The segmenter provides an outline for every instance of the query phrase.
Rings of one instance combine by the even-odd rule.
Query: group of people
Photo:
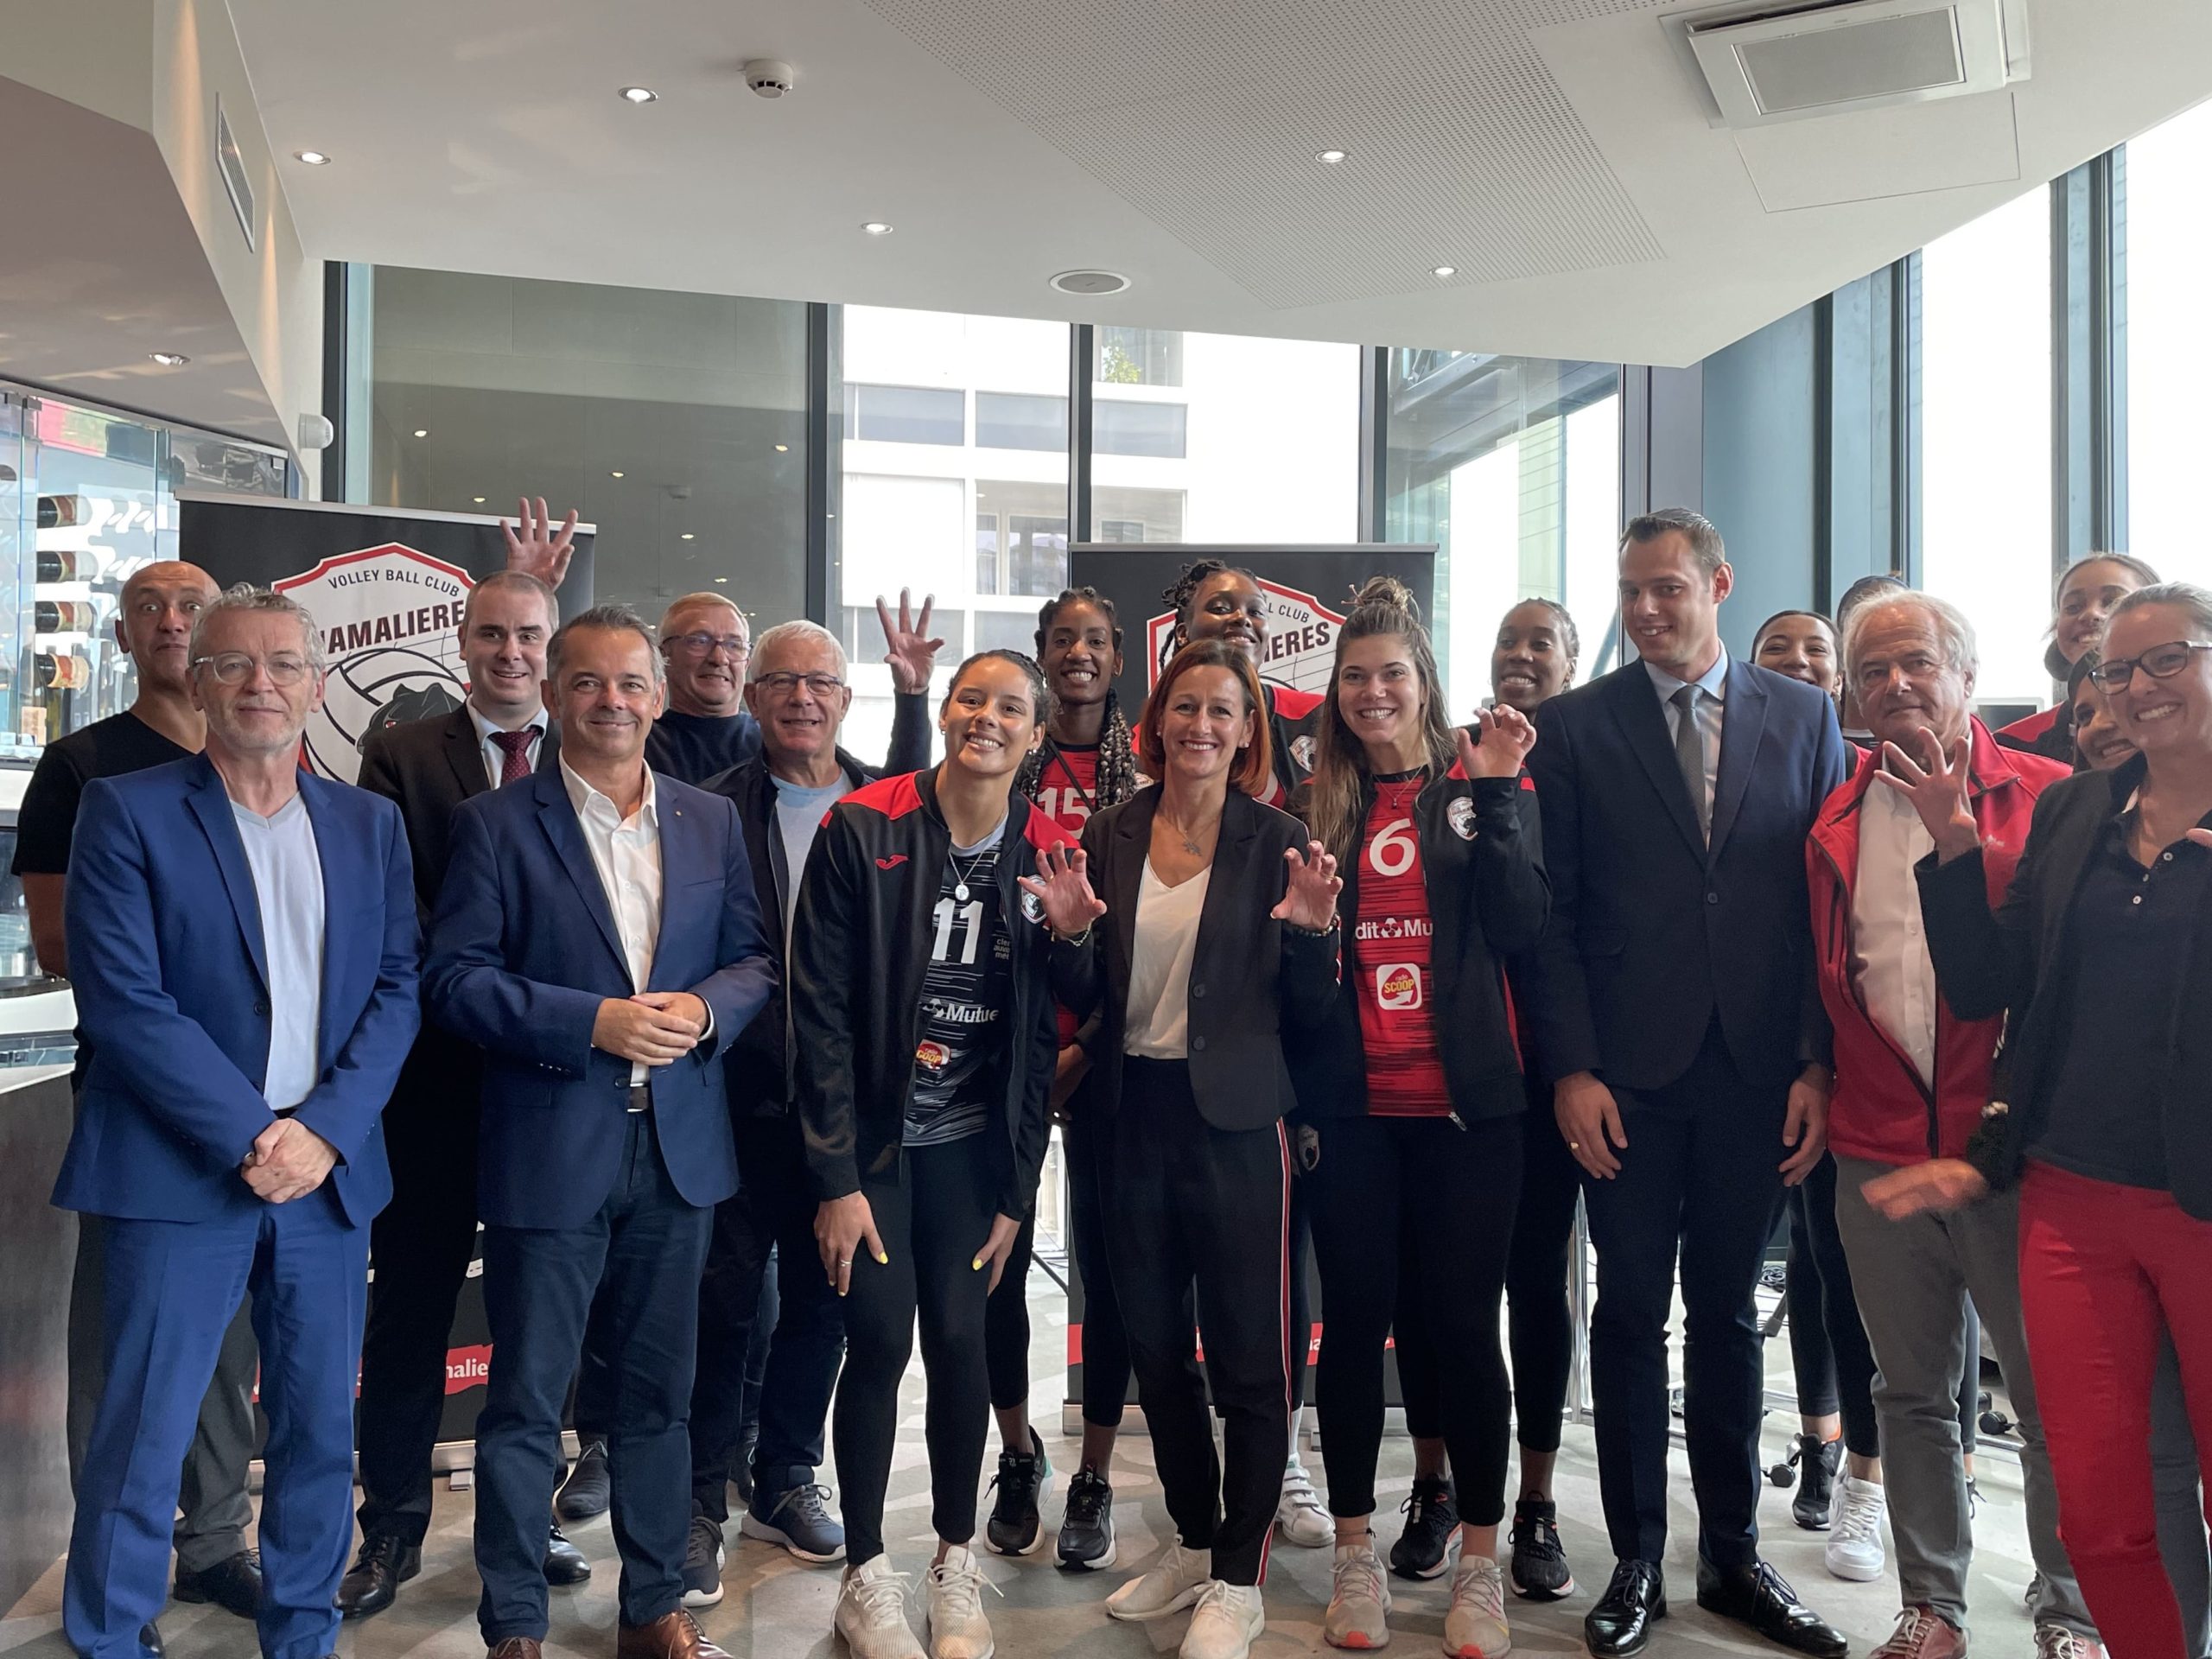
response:
[[[1784,1208],[1803,1241],[1792,1323],[1826,1336],[1830,1379],[1808,1389],[1797,1509],[1841,1577],[1878,1577],[1892,1536],[1903,1605],[1878,1659],[1962,1654],[1972,1539],[1961,1411],[1986,1332],[2022,1433],[2038,1659],[2205,1659],[2206,1546],[2195,1448],[2212,1434],[2212,1289],[2188,1267],[2212,1235],[2201,922],[2212,918],[2212,596],[2121,556],[2084,560],[2059,582],[2051,662],[2070,689],[2053,719],[1993,734],[1973,715],[1974,632],[1944,601],[1876,578],[1829,618],[1787,612],[1733,660],[1719,633],[1734,576],[1714,526],[1681,509],[1636,518],[1619,543],[1619,625],[1637,658],[1578,688],[1575,622],[1548,599],[1516,605],[1498,628],[1489,705],[1455,721],[1412,595],[1384,577],[1354,595],[1320,696],[1262,682],[1268,610],[1252,573],[1202,560],[1171,590],[1175,647],[1133,719],[1116,697],[1124,637],[1110,599],[1078,588],[1043,605],[1034,653],[978,652],[930,710],[931,610],[880,605],[897,708],[881,771],[838,746],[853,688],[836,637],[800,620],[760,635],[718,594],[679,599],[656,629],[619,606],[557,613],[568,543],[537,505],[461,622],[466,705],[365,740],[359,789],[302,772],[296,752],[323,671],[314,620],[290,601],[160,564],[131,579],[118,626],[140,671],[137,707],[51,747],[25,805],[19,857],[41,961],[70,972],[83,1020],[78,1122],[55,1198],[84,1217],[72,1342],[74,1526],[64,1628],[86,1656],[155,1654],[173,1533],[179,1592],[254,1615],[270,1659],[316,1659],[421,1570],[448,1330],[476,1251],[493,1350],[474,1456],[480,1627],[491,1659],[537,1659],[555,1585],[589,1574],[556,1519],[610,1507],[620,1562],[619,1659],[720,1659],[693,1611],[719,1602],[730,1481],[747,1495],[741,1530],[843,1569],[834,1624],[857,1659],[989,1659],[976,1511],[994,1414],[1002,1442],[985,1544],[1009,1556],[1043,1549],[1052,1470],[1030,1421],[1025,1279],[1048,1135],[1061,1124],[1084,1314],[1084,1433],[1053,1554],[1071,1571],[1115,1567],[1114,1440],[1134,1377],[1176,1541],[1104,1599],[1115,1619],[1188,1616],[1185,1659],[1242,1659],[1260,1631],[1270,1541],[1334,1546],[1325,1639],[1348,1649],[1388,1643],[1393,1587],[1448,1576],[1444,1651],[1498,1659],[1512,1643],[1506,1600],[1574,1594],[1552,1487],[1573,1345],[1567,1258],[1579,1200],[1598,1252],[1589,1355],[1610,1574],[1584,1621],[1593,1659],[1638,1654],[1667,1613],[1668,1319],[1679,1286],[1700,1605],[1794,1652],[1838,1659],[1848,1644],[1758,1554],[1762,1363],[1751,1293]],[[883,1539],[900,1383],[919,1331],[934,1549],[915,1592]],[[1387,1562],[1374,1532],[1387,1347],[1394,1345],[1416,1465]],[[1329,1319],[1316,1372],[1326,1498],[1298,1459],[1310,1248]],[[257,1553],[243,1542],[257,1350],[268,1471]],[[358,1355],[362,1541],[346,1566]]]

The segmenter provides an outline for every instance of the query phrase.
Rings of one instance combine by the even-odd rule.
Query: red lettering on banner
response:
[[[492,1347],[488,1344],[449,1349],[447,1360],[445,1393],[449,1395],[484,1386],[487,1382]]]

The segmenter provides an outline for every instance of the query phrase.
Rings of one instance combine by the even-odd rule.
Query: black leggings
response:
[[[863,1243],[855,1253],[844,1311],[847,1356],[835,1398],[832,1430],[849,1562],[855,1567],[881,1554],[883,1507],[897,1433],[900,1382],[912,1351],[918,1313],[925,1376],[925,1435],[931,1471],[933,1526],[939,1539],[964,1545],[972,1536],[988,1421],[988,1392],[984,1349],[988,1275],[972,1267],[994,1225],[996,1183],[988,1132],[943,1146],[905,1150],[896,1179],[863,1179],[862,1188],[889,1263],[874,1262]]]
[[[1235,1132],[1211,1127],[1198,1112],[1185,1063],[1126,1058],[1107,1195],[1109,1257],[1167,1508],[1186,1547],[1211,1550],[1213,1577],[1236,1586],[1262,1583],[1289,1439],[1287,1240],[1291,1163],[1281,1126]],[[1190,1310],[1194,1285],[1202,1319],[1206,1370],[1202,1377],[1194,1353]],[[1224,1452],[1218,1458],[1206,1411],[1208,1387],[1224,1427]]]
[[[1836,1166],[1834,1156],[1824,1155],[1802,1185],[1783,1190],[1789,1230],[1786,1295],[1791,1352],[1800,1414],[1815,1416],[1840,1414],[1846,1450],[1869,1458],[1879,1456],[1878,1430],[1871,1393],[1876,1366],[1856,1304],[1849,1268],[1835,1223]]]
[[[1320,1125],[1319,1157],[1306,1173],[1328,1328],[1319,1364],[1319,1406],[1329,1458],[1327,1497],[1332,1515],[1352,1519],[1373,1513],[1375,1473],[1383,1422],[1383,1349],[1395,1309],[1408,1292],[1421,1307],[1440,1362],[1439,1423],[1458,1484],[1460,1514],[1470,1525],[1491,1526],[1502,1520],[1510,1441],[1510,1391],[1497,1326],[1522,1167],[1522,1122],[1518,1115],[1460,1126],[1448,1118],[1353,1117]]]
[[[996,1290],[988,1297],[984,1334],[989,1403],[995,1411],[1027,1406],[1030,1390],[1029,1357],[1030,1325],[1027,1304],[1027,1277],[1033,1255],[1036,1219],[1034,1204],[1023,1219]]]

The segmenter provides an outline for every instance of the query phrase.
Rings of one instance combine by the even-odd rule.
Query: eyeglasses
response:
[[[2138,665],[2151,679],[2170,679],[2183,671],[2196,652],[2212,650],[2212,642],[2179,641],[2158,646],[2134,658],[2107,660],[2091,671],[2090,677],[2107,693],[2124,691],[2130,686]]]
[[[257,664],[264,668],[270,681],[280,689],[296,686],[308,674],[308,663],[300,656],[281,655],[263,659],[245,652],[226,652],[196,658],[190,665],[195,670],[207,667],[219,683],[231,687],[246,681]]]
[[[664,640],[664,646],[677,648],[692,656],[704,656],[718,646],[734,659],[749,656],[749,643],[744,636],[712,634],[703,632],[695,632],[669,637]]]
[[[803,681],[813,696],[820,699],[830,698],[844,687],[845,683],[836,675],[826,673],[801,674],[780,671],[761,674],[754,680],[756,685],[778,696],[789,696]]]

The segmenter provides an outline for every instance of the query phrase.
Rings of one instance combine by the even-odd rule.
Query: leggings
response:
[[[1027,1407],[1030,1390],[1029,1358],[1030,1325],[1027,1304],[1027,1278],[1033,1255],[1036,1219],[1034,1204],[1022,1222],[997,1288],[988,1298],[984,1334],[989,1403],[995,1411]]]
[[[1167,1509],[1186,1548],[1211,1550],[1212,1576],[1233,1586],[1261,1584],[1289,1439],[1288,1212],[1292,1162],[1281,1124],[1249,1131],[1216,1128],[1199,1114],[1185,1062],[1125,1058],[1108,1193],[1110,1261]],[[1202,1317],[1205,1371],[1199,1373],[1189,1313],[1193,1287]],[[1217,1457],[1206,1409],[1209,1384],[1214,1412],[1223,1421],[1223,1452]]]
[[[1471,1525],[1493,1526],[1502,1518],[1510,1442],[1510,1393],[1497,1322],[1522,1172],[1522,1122],[1516,1115],[1460,1126],[1445,1117],[1357,1117],[1327,1121],[1319,1128],[1319,1156],[1304,1179],[1312,1192],[1316,1247],[1332,1337],[1325,1338],[1319,1367],[1320,1422],[1330,1452],[1328,1496],[1332,1514],[1349,1520],[1373,1513],[1375,1472],[1383,1423],[1383,1348],[1394,1311],[1408,1295],[1421,1306],[1440,1365],[1439,1421],[1459,1485],[1460,1513]]]
[[[925,1438],[930,1460],[933,1528],[939,1539],[964,1545],[972,1536],[988,1421],[988,1386],[984,1350],[988,1277],[972,1267],[994,1224],[997,1185],[988,1132],[938,1147],[905,1149],[894,1176],[861,1182],[888,1263],[878,1264],[863,1247],[855,1253],[845,1306],[847,1357],[834,1401],[832,1433],[849,1562],[855,1567],[883,1553],[882,1516],[898,1427],[899,1385],[912,1351],[918,1314],[925,1380]]]
[[[1869,1459],[1879,1456],[1880,1444],[1872,1398],[1875,1363],[1859,1315],[1835,1217],[1836,1166],[1833,1156],[1823,1155],[1802,1185],[1783,1189],[1789,1236],[1786,1291],[1791,1351],[1800,1414],[1820,1416],[1840,1412],[1847,1451]],[[1978,1378],[1978,1368],[1970,1363],[1967,1373]]]

